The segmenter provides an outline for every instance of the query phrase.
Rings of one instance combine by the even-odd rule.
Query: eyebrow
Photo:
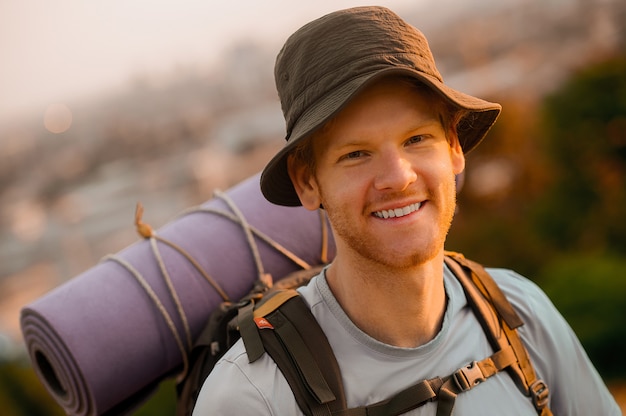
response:
[[[413,134],[418,130],[427,128],[437,126],[443,127],[443,123],[438,116],[428,116],[428,117],[410,125],[410,127],[406,128],[402,134],[405,136],[409,136]],[[367,140],[362,140],[357,137],[353,139],[348,139],[349,141],[337,145],[333,149],[339,150],[350,147],[358,147],[366,144]]]
[[[426,119],[414,124],[410,127],[405,130],[404,135],[409,136],[423,129],[439,126],[443,128],[443,124],[439,118],[430,117]]]
[[[429,117],[429,118],[413,125],[406,129],[402,134],[404,136],[409,137],[420,131],[420,130],[432,127],[439,126],[444,127],[439,119],[433,117]],[[352,139],[348,139],[345,143],[334,144],[333,151],[341,152],[343,150],[347,148],[358,148],[367,144],[367,140],[357,138]]]

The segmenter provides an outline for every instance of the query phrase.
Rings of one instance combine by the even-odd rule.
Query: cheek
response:
[[[460,146],[451,146],[447,145],[445,150],[440,152],[438,157],[434,157],[434,160],[438,160],[437,167],[438,172],[436,173],[441,177],[450,177],[454,178],[463,172],[465,167],[465,158]]]
[[[340,205],[342,205],[342,201],[346,199],[346,195],[349,191],[350,188],[346,186],[342,186],[341,183],[340,178],[334,177],[336,178],[329,178],[330,180],[318,182],[319,185],[318,190],[320,199],[322,204],[326,207],[330,207]]]
[[[341,212],[346,213],[363,205],[366,197],[366,193],[362,184],[357,176],[348,177],[343,175],[338,174],[333,176],[331,175],[324,179],[320,178],[319,189],[320,200],[325,209],[330,212]]]
[[[458,173],[449,159],[441,159],[440,163],[432,164],[428,170],[422,170],[425,185],[433,190],[438,189],[445,195],[454,194],[456,195],[457,183],[457,179]]]

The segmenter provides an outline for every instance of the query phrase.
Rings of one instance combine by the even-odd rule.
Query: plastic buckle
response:
[[[529,391],[534,405],[537,410],[540,411],[548,405],[549,399],[549,389],[546,383],[542,380],[538,379],[532,383],[529,387]]]
[[[454,373],[453,376],[457,386],[461,391],[465,391],[470,389],[481,382],[486,381],[482,371],[478,365],[477,361],[473,361],[473,362],[466,366],[461,368]]]

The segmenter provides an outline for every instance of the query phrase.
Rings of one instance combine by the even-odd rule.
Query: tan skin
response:
[[[361,330],[382,342],[399,347],[417,347],[433,339],[440,329],[446,305],[446,298],[443,282],[443,247],[455,207],[455,175],[463,171],[465,160],[455,132],[444,131],[439,114],[430,97],[395,78],[383,78],[362,91],[319,133],[313,138],[314,172],[291,156],[288,163],[290,176],[304,208],[313,210],[323,205],[329,217],[337,246],[336,256],[327,273],[328,284],[344,311]]]

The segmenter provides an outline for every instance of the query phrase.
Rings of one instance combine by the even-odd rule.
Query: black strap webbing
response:
[[[434,378],[429,380],[424,380],[405,389],[388,399],[366,406],[341,410],[337,412],[333,412],[333,416],[387,416],[400,415],[437,399],[440,390],[444,382],[441,378]]]
[[[339,367],[326,336],[313,316],[308,307],[300,296],[296,296],[289,299],[276,310],[265,317],[275,329],[263,329],[259,330],[268,354],[272,357],[287,380],[301,409],[306,413],[307,408],[312,415],[331,415],[333,411],[345,409],[346,405],[342,379]]]
[[[291,355],[300,375],[306,382],[306,386],[315,397],[318,402],[324,404],[336,400],[336,398],[324,378],[311,352],[300,335],[295,327],[280,311],[275,311],[276,316],[269,317],[270,322],[274,322],[276,333]]]
[[[253,318],[254,307],[255,305],[254,301],[250,301],[238,310],[238,322],[239,328],[246,350],[250,362],[256,361],[259,358],[265,353],[265,350]]]

